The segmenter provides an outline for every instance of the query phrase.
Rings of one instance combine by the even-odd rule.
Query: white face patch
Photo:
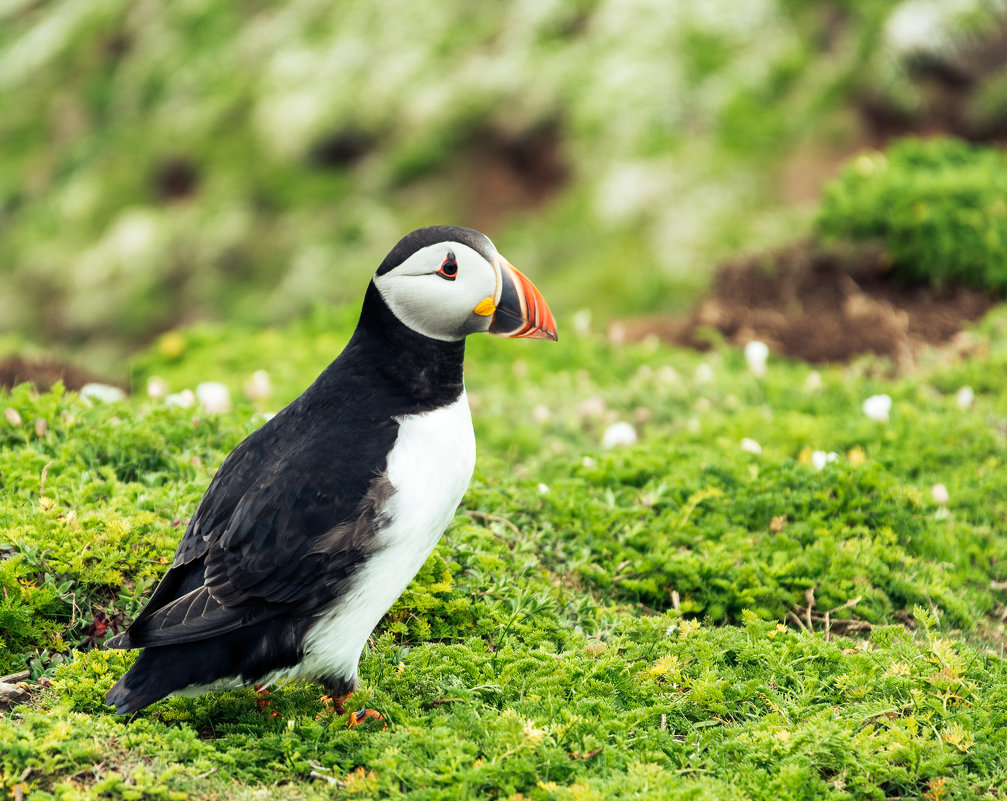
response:
[[[496,268],[474,249],[460,242],[444,241],[418,250],[401,264],[373,280],[391,310],[405,325],[430,338],[448,341],[458,340],[471,333],[488,330],[492,315],[476,312],[485,299],[495,297],[498,277]]]

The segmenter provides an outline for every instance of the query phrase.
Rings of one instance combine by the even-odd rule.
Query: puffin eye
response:
[[[449,251],[437,273],[440,276],[448,280],[455,280],[458,270],[458,265],[454,253]]]

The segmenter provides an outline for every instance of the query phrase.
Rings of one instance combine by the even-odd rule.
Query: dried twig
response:
[[[97,777],[101,770],[106,767],[106,763],[103,760],[102,762],[92,764],[87,766],[76,772],[69,777],[71,781],[88,773],[91,773]]]
[[[477,510],[466,510],[466,514],[473,518],[491,522],[495,522],[503,524],[512,530],[516,536],[521,537],[521,530],[511,521],[503,517],[487,513]]]
[[[42,469],[41,474],[39,494],[40,498],[44,496],[48,470],[55,462],[54,460],[50,460]]]
[[[309,775],[314,778],[325,780],[327,782],[331,785],[341,785],[341,782],[332,776],[327,775],[316,770],[312,770]]]
[[[853,608],[862,600],[862,596],[855,597],[838,606],[826,611],[822,614],[816,614],[813,610],[815,602],[813,589],[808,589],[805,594],[808,603],[807,607],[796,606],[788,612],[788,618],[794,621],[805,631],[815,631],[815,624],[822,624],[825,641],[830,641],[834,629],[841,629],[848,631],[870,630],[872,626],[866,621],[855,619],[834,619],[833,615],[840,610]]]
[[[788,610],[787,614],[789,618],[793,619],[803,631],[808,631],[807,627],[806,627],[804,622],[794,611]]]

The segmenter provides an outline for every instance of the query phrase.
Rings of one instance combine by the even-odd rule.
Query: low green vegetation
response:
[[[819,370],[774,359],[760,379],[732,349],[702,355],[654,344],[612,345],[565,318],[557,345],[476,339],[470,342],[468,379],[481,455],[475,477],[455,523],[365,649],[356,704],[380,709],[388,721],[352,729],[317,699],[322,689],[300,683],[274,689],[263,711],[251,690],[164,701],[128,719],[116,718],[102,697],[133,657],[95,647],[134,615],[170,558],[183,526],[224,455],[268,413],[290,400],[346,341],[353,317],[318,314],[288,329],[251,331],[208,327],[177,332],[136,362],[136,399],[108,406],[57,390],[40,395],[23,386],[0,398],[0,554],[2,673],[28,668],[36,691],[30,703],[0,715],[0,786],[13,797],[79,799],[243,798],[592,799],[625,798],[997,798],[1007,782],[1007,668],[1002,658],[1007,505],[1006,391],[1007,317],[1001,309],[972,333],[972,357],[931,352],[911,378],[890,379],[879,360]],[[231,386],[235,410],[216,414],[144,397],[153,375],[177,391],[214,379]],[[273,373],[273,394],[248,401],[241,389],[260,367]],[[617,422],[632,425],[637,442],[603,449],[606,431]],[[862,402],[881,393],[892,398],[887,421],[865,416]]]
[[[968,286],[1007,294],[1007,159],[1001,151],[952,139],[917,140],[908,138],[881,152],[865,153],[847,163],[841,175],[826,188],[817,226],[826,236],[880,240],[891,260],[893,272],[905,282],[943,286]]]
[[[830,152],[864,136],[850,109],[874,107],[925,129],[946,110],[921,66],[950,67],[971,81],[950,128],[995,137],[1007,109],[1004,70],[971,63],[1001,30],[993,5],[970,0],[933,10],[928,40],[897,35],[913,4],[878,0],[669,3],[667,8],[584,0],[496,8],[459,3],[222,3],[137,4],[122,0],[44,4],[16,0],[0,10],[0,192],[0,354],[57,346],[133,386],[131,399],[107,404],[62,390],[0,389],[0,675],[29,672],[30,702],[0,710],[0,796],[19,799],[491,798],[512,801],[631,799],[995,799],[1007,794],[1007,537],[1007,309],[998,309],[955,346],[922,354],[913,374],[900,377],[880,358],[820,369],[772,358],[764,376],[723,345],[704,355],[652,343],[616,344],[589,330],[617,315],[678,312],[691,303],[722,256],[779,242],[809,228],[808,211],[785,207],[777,177],[795,151]],[[378,708],[386,719],[351,729],[304,683],[272,688],[266,704],[250,690],[163,701],[122,720],[102,700],[135,656],[100,647],[142,608],[218,465],[240,440],[298,394],[348,340],[364,283],[389,248],[408,229],[434,221],[484,227],[541,287],[560,317],[559,344],[471,340],[467,376],[480,453],[473,484],[443,540],[368,643],[354,705]],[[855,157],[828,189],[817,227],[825,237],[880,241],[905,282],[1007,291],[1007,162],[995,151],[937,139]],[[185,394],[212,380],[229,388],[232,409],[211,412]],[[149,343],[123,376],[124,352]]]

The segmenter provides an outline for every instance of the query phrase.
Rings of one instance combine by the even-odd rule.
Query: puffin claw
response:
[[[383,715],[373,709],[363,708],[351,714],[347,724],[348,728],[352,728],[362,723],[368,719],[373,719],[381,721],[385,720]],[[385,722],[382,728],[387,730],[387,722]]]

